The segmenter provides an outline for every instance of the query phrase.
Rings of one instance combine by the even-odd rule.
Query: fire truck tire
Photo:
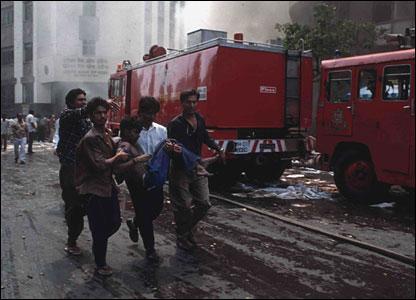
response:
[[[268,164],[263,166],[252,166],[246,169],[246,173],[248,178],[251,180],[265,181],[272,180],[279,180],[282,175],[286,169],[290,166],[290,162],[288,161],[278,161],[280,162]]]
[[[351,200],[359,202],[371,203],[379,200],[380,198],[388,193],[389,187],[379,182],[378,182],[373,164],[370,158],[365,154],[355,151],[349,151],[341,155],[335,164],[334,173],[334,177],[335,183],[342,195]]]
[[[211,189],[220,190],[226,189],[231,187],[232,186],[237,182],[240,177],[241,173],[241,169],[229,167],[227,168],[225,167],[214,170],[207,169],[215,174],[213,175],[215,176],[209,177],[209,186]]]

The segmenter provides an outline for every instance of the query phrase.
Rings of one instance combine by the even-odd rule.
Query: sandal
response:
[[[102,276],[111,276],[113,273],[112,268],[107,265],[103,267],[97,267],[96,270],[97,274],[101,275]]]

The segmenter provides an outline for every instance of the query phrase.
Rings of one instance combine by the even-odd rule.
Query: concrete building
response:
[[[177,17],[184,6],[184,1],[143,1],[139,2],[93,1],[1,1],[1,112],[11,116],[19,112],[27,113],[30,108],[40,115],[58,113],[64,106],[64,97],[70,89],[78,87],[86,90],[88,99],[94,96],[107,97],[109,75],[116,70],[116,65],[126,58],[133,63],[139,62],[152,45],[156,44],[169,48],[179,49],[185,46],[185,35],[182,21]]]
[[[415,1],[290,1],[289,15],[292,21],[300,24],[307,25],[311,24],[313,20],[313,7],[319,3],[326,3],[334,6],[338,9],[336,11],[338,19],[348,19],[357,22],[371,22],[376,24],[376,27],[385,29],[387,33],[404,34],[406,28],[415,27]],[[397,45],[393,44],[389,44],[383,39],[378,39],[375,48],[372,52],[387,51],[397,49]]]

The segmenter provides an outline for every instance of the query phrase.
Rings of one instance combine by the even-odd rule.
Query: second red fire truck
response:
[[[415,190],[415,113],[414,92],[415,48],[411,49],[328,60],[322,62],[321,88],[318,106],[317,123],[317,143],[318,151],[322,153],[323,168],[334,170],[335,183],[343,195],[356,200],[377,200],[377,196],[386,192],[390,185],[399,185]]]

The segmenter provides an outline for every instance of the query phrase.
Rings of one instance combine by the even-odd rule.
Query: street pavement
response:
[[[234,207],[214,202],[206,219],[200,223],[196,238],[200,246],[192,255],[176,249],[171,202],[166,198],[164,210],[155,225],[157,250],[162,258],[160,265],[146,263],[142,243],[134,244],[129,240],[127,228],[123,221],[120,231],[110,238],[107,256],[109,264],[115,271],[111,278],[102,278],[95,275],[91,244],[91,235],[85,217],[85,228],[79,239],[79,244],[83,251],[82,257],[72,257],[65,254],[66,228],[58,178],[59,164],[50,143],[34,143],[34,155],[28,156],[26,165],[15,164],[11,145],[1,156],[1,298],[80,298],[87,299],[128,298],[358,298],[415,298],[415,268],[382,256],[283,224],[277,221]],[[125,186],[120,196],[123,219],[132,216],[131,206],[126,195]]]

